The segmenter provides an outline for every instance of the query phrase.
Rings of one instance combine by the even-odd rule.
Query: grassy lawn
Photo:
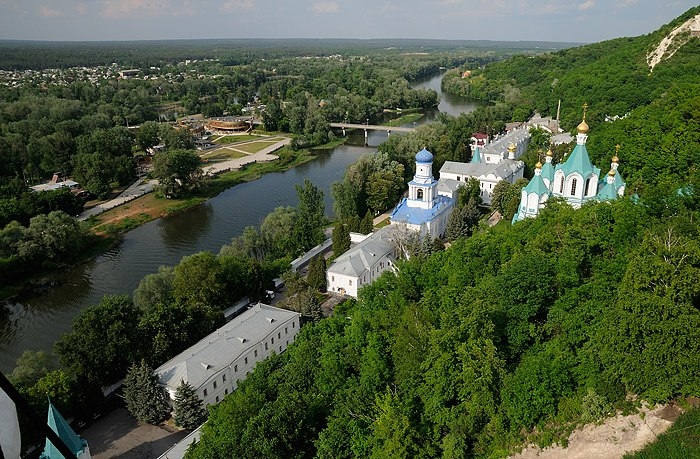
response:
[[[251,154],[256,153],[273,144],[269,142],[255,142],[253,143],[249,143],[242,145],[237,146],[236,148]]]
[[[202,158],[208,160],[212,161],[223,160],[235,159],[247,156],[246,154],[241,152],[228,149],[220,149],[207,154],[200,155]]]
[[[223,136],[215,140],[214,139],[214,143],[218,145],[223,145],[237,143],[245,142],[255,140],[260,140],[260,136],[245,134],[242,135],[231,135]]]

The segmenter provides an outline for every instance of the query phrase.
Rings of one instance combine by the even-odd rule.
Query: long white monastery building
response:
[[[154,372],[173,401],[176,390],[183,380],[193,386],[197,395],[205,405],[218,403],[228,394],[237,388],[238,382],[246,378],[258,362],[268,357],[273,352],[280,354],[293,342],[300,329],[299,313],[258,303],[178,355],[159,367]]]

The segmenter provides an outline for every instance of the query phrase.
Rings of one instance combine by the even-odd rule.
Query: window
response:
[[[238,370],[237,365],[234,365],[234,372],[237,372]]]
[[[219,396],[217,396],[215,397],[216,403],[219,403]]]
[[[577,183],[577,179],[575,178],[573,178],[571,182],[571,188],[570,195],[573,196],[576,194]]]
[[[245,357],[244,360],[244,361],[247,366],[248,362],[248,357]]]
[[[295,322],[292,322],[292,328],[295,328]]]
[[[228,395],[228,388],[226,388],[225,391],[225,395]]]
[[[287,347],[289,345],[289,341],[287,339],[286,344]]]
[[[217,387],[217,383],[215,380],[213,383],[213,388],[216,389]]]
[[[461,176],[457,176],[457,181],[461,181]]]
[[[278,339],[281,339],[281,332],[278,332]]]
[[[559,194],[563,194],[564,186],[564,179],[562,176],[560,179]]]
[[[274,337],[272,337],[271,340],[271,344],[274,344]]]
[[[423,199],[423,190],[421,189],[417,189],[416,192],[416,199],[421,200]]]
[[[349,285],[352,286],[352,280],[349,280]]]
[[[256,350],[254,350],[254,355],[257,359],[258,355],[258,351]]]
[[[206,387],[203,391],[203,396],[206,397],[207,395],[207,391]]]
[[[279,351],[281,354],[282,350],[282,348],[280,345],[279,347]]]
[[[585,183],[584,194],[585,197],[588,193],[589,186],[590,182],[590,178],[588,178]]]
[[[225,382],[226,380],[226,374],[223,374],[222,377],[222,381]]]
[[[266,342],[264,343],[265,349],[266,350],[268,350],[268,343]]]
[[[285,327],[285,334],[288,334],[288,329],[289,328]]]
[[[331,276],[331,280],[334,282],[335,281],[334,276]]]

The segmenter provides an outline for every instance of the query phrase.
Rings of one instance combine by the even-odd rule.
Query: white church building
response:
[[[565,162],[552,166],[552,150],[547,152],[545,164],[537,163],[535,167],[535,175],[521,193],[521,201],[517,212],[513,218],[512,223],[528,218],[536,216],[550,198],[555,197],[562,198],[574,208],[580,208],[585,202],[614,200],[623,195],[626,185],[618,170],[619,161],[618,157],[619,145],[612,159],[610,170],[604,178],[600,176],[601,170],[591,163],[586,146],[589,128],[585,120],[585,110],[583,119],[577,128],[576,146]]]

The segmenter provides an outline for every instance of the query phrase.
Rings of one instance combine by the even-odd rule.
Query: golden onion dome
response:
[[[615,163],[619,163],[619,161],[618,154],[621,147],[619,144],[615,146],[616,150],[616,151],[612,159],[612,162]]]
[[[514,152],[516,149],[515,143],[511,142],[508,147],[508,151],[510,152]]]
[[[546,153],[547,158],[548,157],[552,157],[553,155],[553,153],[550,147]]]
[[[608,173],[607,175],[611,177],[614,177],[615,175],[615,170],[613,169],[611,169]]]
[[[535,166],[536,169],[541,169],[542,167],[542,163],[539,161],[538,161]]]
[[[577,126],[577,130],[579,134],[580,133],[584,134],[588,132],[589,131],[589,127],[584,118],[582,122]]]

